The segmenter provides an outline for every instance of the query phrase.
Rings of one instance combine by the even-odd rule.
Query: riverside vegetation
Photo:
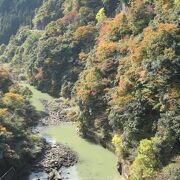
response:
[[[0,28],[0,32],[4,40],[0,40],[0,62],[5,64],[16,80],[26,80],[43,92],[48,93],[55,97],[63,97],[73,105],[68,114],[69,119],[77,120],[79,131],[86,137],[91,133],[104,142],[111,142],[114,146],[118,159],[120,173],[132,180],[167,179],[178,179],[180,175],[180,98],[180,69],[179,24],[180,0],[61,0],[45,0],[43,1],[34,1],[33,7],[28,11],[32,21],[28,23],[20,16],[20,22],[18,26],[21,26],[11,38]],[[16,125],[24,119],[27,128],[34,115],[27,114],[26,108],[32,107],[25,100],[30,96],[26,94],[21,98],[17,94],[13,99],[27,103],[19,106],[17,111],[13,101],[10,106],[3,102],[10,102],[6,96],[12,91],[10,85],[6,86],[2,85],[2,111],[10,111]],[[3,20],[0,21],[1,25],[7,24],[12,26],[6,14],[13,15],[12,9],[4,8],[8,10],[1,14]],[[7,1],[0,0],[0,9],[7,6]],[[5,118],[1,117],[2,131],[5,135],[4,123]],[[23,10],[21,2],[16,8],[19,13]],[[3,73],[1,78],[4,83],[11,80],[6,80]],[[17,85],[12,92],[20,93]],[[19,166],[13,156],[10,161]],[[4,142],[14,142],[15,139],[9,139]],[[23,139],[15,138],[21,144]],[[21,132],[22,126],[16,128]],[[23,6],[28,6],[24,0]],[[37,138],[33,143],[39,143]],[[16,147],[11,146],[16,153]],[[33,150],[27,152],[30,156]],[[0,145],[4,147],[3,140]],[[18,135],[14,130],[14,136]],[[16,4],[16,0],[11,1]]]
[[[38,135],[32,134],[29,128],[32,126],[39,115],[38,114],[30,103],[29,100],[31,96],[31,91],[27,88],[21,86],[16,83],[12,82],[9,73],[5,70],[1,68],[0,71],[0,87],[1,91],[0,96],[0,153],[3,153],[4,158],[0,160],[0,175],[6,172],[8,168],[13,167],[18,171],[20,170],[35,158],[40,152],[42,148],[43,144]]]

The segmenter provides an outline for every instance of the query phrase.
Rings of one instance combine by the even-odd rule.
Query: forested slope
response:
[[[31,91],[26,88],[15,83],[12,80],[9,73],[1,67],[0,70],[0,154],[4,156],[2,160],[0,156],[0,176],[2,176],[9,168],[14,167],[17,172],[30,163],[36,156],[41,150],[42,144],[40,137],[31,133],[30,128],[35,122],[36,118],[38,117],[36,112],[29,102],[29,99],[31,95]]]
[[[6,43],[8,42],[11,35],[15,34],[18,29],[21,25],[27,25],[27,24],[31,26],[32,23],[31,22],[35,12],[35,10],[38,6],[39,7],[42,2],[42,0],[0,0],[0,43]]]
[[[24,78],[41,90],[49,93],[55,96],[61,96],[72,99],[75,101],[80,110],[78,118],[79,126],[82,132],[86,135],[89,131],[95,132],[100,139],[112,141],[116,149],[120,164],[128,164],[130,171],[129,175],[130,179],[150,179],[155,178],[156,172],[160,172],[166,165],[170,163],[173,157],[177,157],[177,163],[166,170],[166,175],[162,174],[163,178],[169,179],[171,174],[172,179],[179,176],[179,162],[178,157],[180,150],[180,108],[180,91],[179,26],[180,2],[177,0],[145,0],[147,1],[138,0],[129,1],[111,0],[46,0],[36,13],[33,22],[35,28],[21,27],[15,37],[11,39],[7,46],[1,45],[0,52],[0,60],[4,63],[8,63],[13,73],[19,76],[20,79]]]

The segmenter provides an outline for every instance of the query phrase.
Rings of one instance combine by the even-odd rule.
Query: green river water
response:
[[[42,135],[47,135],[54,140],[59,143],[63,143],[66,144],[72,148],[78,155],[78,163],[73,167],[66,169],[63,170],[64,176],[70,180],[117,180],[121,179],[116,169],[117,158],[114,154],[101,146],[88,141],[80,137],[76,132],[76,128],[74,124],[70,123],[61,123],[63,124],[59,126],[47,127],[42,129],[41,132]],[[53,98],[47,94],[46,93],[42,93],[33,87],[29,85],[26,85],[32,90],[33,94],[31,101],[34,106],[40,111],[44,111],[44,108],[40,100],[52,100]]]

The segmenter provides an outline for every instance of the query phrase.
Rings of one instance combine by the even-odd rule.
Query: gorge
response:
[[[0,0],[0,178],[7,176],[9,171],[12,180],[20,180],[38,178],[43,179],[47,175],[49,179],[68,178],[75,180],[127,179],[132,180],[177,180],[180,176],[180,46],[180,29],[179,25],[180,5],[180,0],[32,0]]]

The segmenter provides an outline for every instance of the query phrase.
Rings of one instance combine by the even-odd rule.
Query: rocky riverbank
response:
[[[47,180],[62,180],[63,178],[61,172],[61,168],[64,167],[69,167],[75,165],[76,162],[77,164],[77,154],[71,150],[68,146],[61,144],[55,144],[49,143],[44,137],[44,145],[41,154],[38,159],[34,162],[31,171],[33,173],[43,172],[47,174],[48,174]],[[43,100],[42,103],[44,106],[46,111],[45,113],[46,115],[39,120],[39,124],[43,126],[51,126],[60,125],[60,123],[68,121],[67,120],[66,111],[69,107],[66,105],[64,103],[61,99],[56,99],[52,101],[51,102]],[[38,177],[33,179],[35,180],[42,180]]]
[[[46,110],[47,116],[44,117],[40,119],[40,123],[44,126],[49,126],[60,125],[61,122],[66,122],[68,121],[67,116],[67,112],[70,107],[64,103],[62,99],[56,99],[52,101],[51,102],[43,100],[42,103],[44,106]]]
[[[77,161],[77,157],[75,152],[74,152],[68,147],[62,144],[55,144],[57,145],[49,146],[51,145],[46,145],[46,149],[41,159],[37,164],[35,167],[36,169],[39,168],[43,169],[48,173],[52,171],[52,169],[56,169],[57,170],[61,168],[62,166],[65,167],[69,167],[74,165]]]
[[[63,178],[61,172],[61,168],[64,167],[68,167],[73,166],[76,162],[77,164],[77,154],[74,152],[68,147],[62,144],[51,145],[46,143],[44,147],[44,149],[40,157],[35,161],[33,166],[31,170],[31,172],[36,173],[40,172],[44,172],[48,174],[47,180],[62,180]],[[37,178],[38,180],[38,177]]]

